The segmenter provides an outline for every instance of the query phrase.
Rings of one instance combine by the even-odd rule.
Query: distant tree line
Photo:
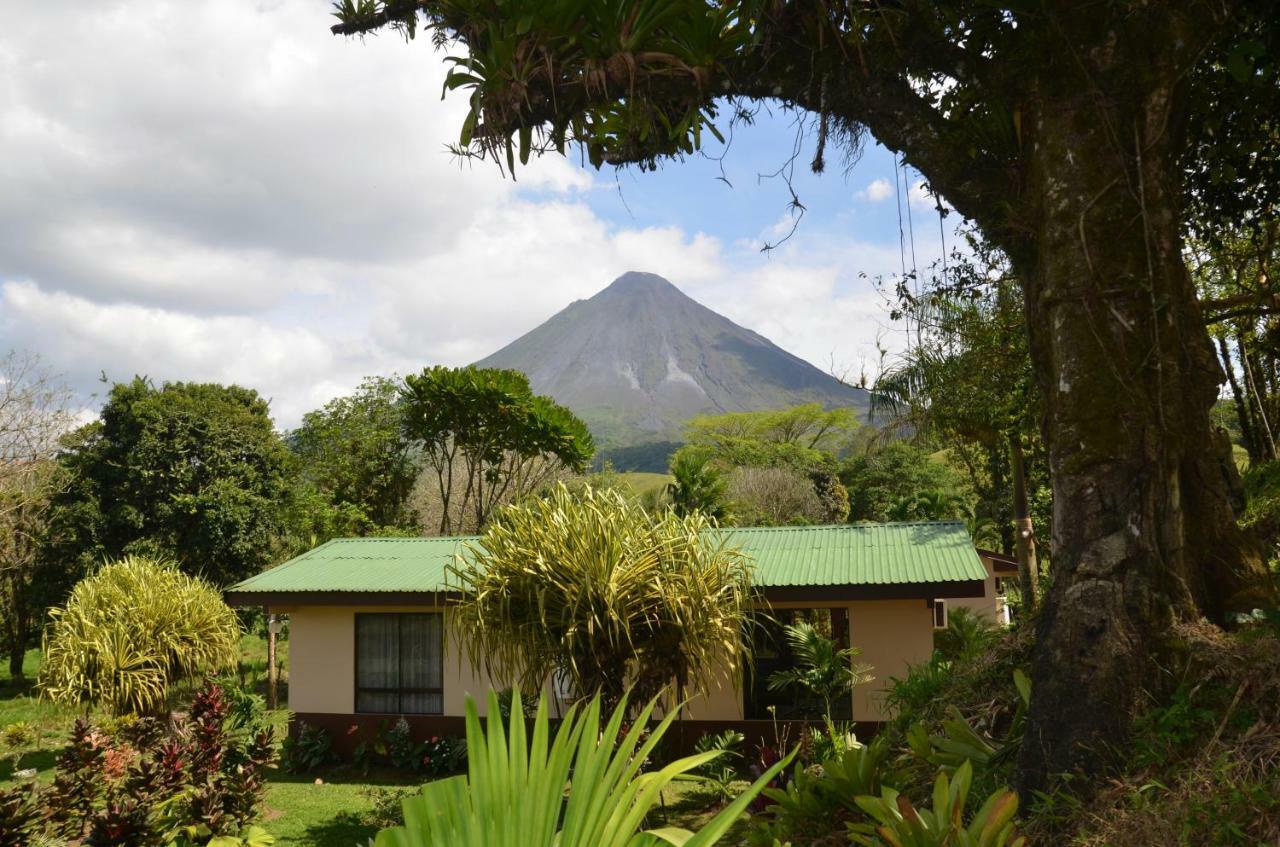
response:
[[[298,428],[281,434],[273,424],[268,402],[250,388],[170,381],[159,385],[143,377],[112,385],[96,420],[75,428],[71,392],[33,356],[14,353],[0,363],[0,647],[14,677],[21,677],[23,653],[38,637],[46,609],[63,601],[77,582],[107,561],[131,555],[173,560],[184,571],[226,587],[333,537],[473,532],[484,525],[496,507],[525,497],[553,479],[586,471],[595,445],[584,424],[566,408],[533,393],[524,374],[498,369],[432,367],[404,379],[368,378],[351,393],[305,415]]]

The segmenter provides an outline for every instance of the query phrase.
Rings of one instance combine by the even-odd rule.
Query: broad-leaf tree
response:
[[[354,507],[372,527],[406,526],[412,521],[406,505],[417,475],[418,468],[405,432],[400,387],[398,381],[383,377],[371,377],[364,380],[352,395],[333,399],[322,408],[305,414],[301,425],[287,435],[286,442],[298,460],[298,473],[302,481],[315,487],[334,507]]]
[[[527,377],[518,371],[470,366],[461,368],[437,366],[406,378],[403,390],[404,430],[412,445],[420,451],[428,475],[433,478],[440,501],[440,534],[480,529],[498,505],[525,497],[565,471],[582,473],[594,457],[595,443],[585,424],[568,409],[532,392]]]
[[[925,447],[903,441],[892,441],[849,457],[841,466],[840,477],[848,492],[850,503],[849,520],[854,521],[925,520],[956,517],[966,491],[959,473],[944,460],[935,456]],[[934,507],[945,501],[949,509],[939,513]]]
[[[280,509],[286,493],[289,456],[272,423],[267,402],[251,389],[214,384],[166,383],[158,388],[143,378],[113,386],[98,420],[69,435],[58,461],[68,474],[67,489],[56,498],[46,555],[62,563],[75,563],[82,573],[105,559],[135,552],[175,559],[183,570],[224,586],[258,572],[269,562],[280,527]]]
[[[679,484],[682,471],[696,461],[728,480],[733,521],[740,524],[843,523],[849,514],[848,497],[836,473],[839,455],[849,450],[860,430],[857,413],[851,408],[824,409],[818,402],[783,409],[736,412],[696,416],[686,426],[685,436],[688,443],[672,457],[671,470]]]
[[[616,704],[629,687],[642,702],[673,686],[678,700],[711,681],[706,668],[720,669],[729,680],[741,672],[749,652],[744,634],[753,599],[751,568],[745,556],[713,533],[714,526],[699,511],[682,518],[670,510],[654,516],[619,492],[586,488],[576,493],[559,483],[544,497],[505,508],[496,514],[481,537],[451,570],[448,582],[461,598],[451,609],[451,627],[475,662],[488,668],[494,678],[515,680],[526,690],[538,690],[554,673],[569,681],[577,697],[601,694],[607,703]]]
[[[580,145],[590,163],[651,165],[696,150],[718,114],[734,111],[738,100],[774,100],[816,116],[819,168],[831,140],[856,148],[867,131],[923,174],[931,186],[1007,255],[1024,291],[1033,360],[1043,400],[1055,509],[1054,581],[1039,623],[1029,726],[1018,769],[1023,788],[1042,787],[1049,774],[1097,762],[1097,751],[1123,737],[1142,690],[1161,684],[1153,658],[1172,619],[1225,618],[1229,610],[1269,601],[1273,593],[1256,545],[1236,524],[1236,469],[1209,416],[1222,376],[1183,257],[1183,216],[1191,197],[1213,215],[1253,211],[1247,192],[1215,190],[1213,181],[1275,186],[1274,104],[1280,65],[1265,47],[1276,42],[1274,8],[1263,0],[994,4],[972,0],[832,2],[657,0],[343,0],[334,32],[359,35],[390,27],[411,35],[424,26],[457,51],[444,89],[464,91],[470,103],[458,145],[512,169],[535,152]]]

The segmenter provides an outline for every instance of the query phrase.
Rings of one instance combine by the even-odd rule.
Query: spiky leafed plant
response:
[[[723,523],[729,519],[729,509],[727,500],[728,478],[712,464],[710,455],[700,450],[686,448],[676,452],[672,458],[670,470],[674,480],[668,487],[674,510],[681,516],[698,512]]]
[[[645,736],[654,704],[651,700],[624,732],[627,709],[625,696],[602,727],[600,697],[595,697],[580,711],[573,706],[552,737],[545,700],[540,702],[530,737],[517,695],[508,726],[496,718],[482,727],[474,700],[467,700],[468,774],[431,782],[403,803],[405,825],[380,832],[374,847],[656,847],[663,845],[706,847],[717,843],[776,774],[789,763],[790,756],[777,763],[695,833],[676,827],[641,830],[669,783],[722,755],[718,750],[685,757],[650,773],[643,768],[675,717],[672,711]],[[488,715],[499,715],[498,696],[490,691]]]
[[[821,700],[824,708],[824,717],[831,723],[832,705],[837,698],[848,695],[854,686],[872,681],[873,668],[869,665],[854,663],[861,651],[855,647],[839,649],[835,640],[824,635],[809,623],[802,621],[785,627],[784,635],[795,660],[795,666],[774,672],[768,680],[768,689],[776,691],[797,687]]]
[[[164,708],[171,683],[205,672],[219,672],[235,666],[241,629],[234,612],[224,603],[218,591],[203,580],[181,573],[171,562],[130,555],[105,566],[76,585],[64,607],[50,610],[51,625],[46,633],[39,685],[43,695],[58,702],[103,704],[116,713],[156,713]]]
[[[669,510],[653,516],[618,492],[588,488],[575,492],[559,484],[544,498],[504,509],[452,567],[449,582],[462,598],[452,609],[451,631],[463,642],[465,652],[499,679],[518,681],[526,690],[537,690],[552,673],[561,673],[581,696],[600,693],[612,705],[629,685],[639,700],[648,700],[674,681],[678,691],[710,681],[696,669],[716,668],[735,679],[749,653],[744,631],[752,604],[752,579],[748,560],[719,536],[713,523],[698,512],[682,517]]]

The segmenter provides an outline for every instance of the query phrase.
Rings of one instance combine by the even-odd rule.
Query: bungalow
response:
[[[882,696],[888,680],[931,656],[934,628],[945,625],[948,604],[964,604],[995,619],[1002,615],[997,581],[1009,570],[1006,558],[979,554],[959,521],[728,529],[729,539],[754,560],[755,578],[774,621],[757,628],[754,671],[739,681],[708,667],[705,692],[687,706],[686,732],[735,728],[759,738],[773,721],[814,717],[794,692],[769,691],[768,675],[791,659],[775,630],[780,623],[803,620],[862,650],[860,660],[874,667],[874,682],[857,688],[835,717],[858,722],[867,731],[886,717]],[[466,695],[481,700],[494,684],[446,635],[444,610],[450,599],[444,572],[467,538],[369,538],[333,540],[227,590],[228,603],[289,616],[290,625],[288,704],[300,720],[330,729],[339,743],[353,725],[368,731],[388,716],[404,715],[419,734],[461,734]]]

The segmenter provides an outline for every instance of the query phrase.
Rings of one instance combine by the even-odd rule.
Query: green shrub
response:
[[[57,760],[52,785],[0,792],[0,847],[48,842],[57,839],[92,846],[121,845],[186,847],[214,842],[220,847],[264,847],[272,842],[269,834],[253,825],[265,787],[263,772],[275,755],[270,729],[248,733],[235,730],[231,725],[229,704],[220,687],[209,684],[195,695],[185,722],[164,731],[147,746],[134,746],[125,735],[142,738],[145,721],[124,722],[112,738],[81,717]],[[42,811],[37,821],[30,818],[31,804]]]
[[[947,660],[970,659],[990,648],[998,636],[999,631],[991,621],[967,608],[959,607],[952,610],[948,616],[948,624],[946,628],[935,632],[934,638],[935,649]]]
[[[856,803],[875,823],[851,823],[848,827],[850,838],[854,843],[875,847],[906,845],[913,847],[1021,847],[1027,840],[1015,832],[1013,820],[1019,802],[1015,792],[1004,790],[992,794],[965,827],[964,813],[972,778],[972,767],[966,762],[957,769],[953,781],[944,773],[939,774],[934,784],[932,809],[916,809],[908,798],[891,788],[883,788],[880,796],[858,796]]]
[[[218,590],[201,580],[182,573],[166,561],[130,556],[105,566],[75,586],[65,607],[50,610],[51,625],[46,635],[39,684],[43,695],[57,702],[103,704],[115,714],[131,713],[154,714],[164,710],[169,688],[176,681],[235,668],[241,630],[235,613],[224,603]]]
[[[826,843],[838,833],[840,843],[846,841],[841,824],[852,815],[862,815],[854,800],[857,795],[878,792],[884,779],[890,747],[886,738],[879,738],[866,745],[857,744],[845,745],[841,751],[816,767],[796,767],[786,786],[766,788],[763,794],[771,801],[762,814],[754,818],[749,838],[753,844],[766,847],[781,843],[812,844]]]
[[[333,749],[332,737],[326,729],[308,724],[304,721],[298,721],[283,743],[281,753],[286,768],[295,773],[306,773],[337,762],[338,758]]]
[[[694,769],[692,773],[701,779],[708,792],[718,800],[726,801],[732,797],[732,783],[739,778],[742,756],[739,749],[745,738],[743,734],[735,730],[727,730],[722,733],[704,735],[694,744],[694,754],[701,754],[711,752],[719,754],[718,758]]]
[[[25,847],[33,841],[41,827],[42,810],[35,784],[14,785],[10,788],[0,788],[0,847]]]
[[[26,746],[34,743],[38,736],[36,728],[27,721],[18,721],[4,727],[0,732],[0,739],[7,747],[14,748]]]
[[[467,700],[468,774],[429,782],[403,804],[405,825],[381,831],[375,841],[376,847],[451,847],[467,844],[501,847],[621,847],[662,843],[698,847],[716,844],[761,789],[788,761],[781,761],[695,833],[675,828],[640,831],[670,781],[714,760],[720,754],[709,752],[680,759],[654,772],[643,772],[644,764],[676,717],[673,711],[649,733],[645,732],[654,704],[650,702],[624,732],[627,705],[625,697],[602,727],[600,697],[596,697],[581,710],[573,706],[552,738],[545,699],[539,706],[530,737],[523,716],[514,716],[507,726],[495,718],[482,727],[475,702]],[[490,692],[488,715],[499,714],[496,693]]]

